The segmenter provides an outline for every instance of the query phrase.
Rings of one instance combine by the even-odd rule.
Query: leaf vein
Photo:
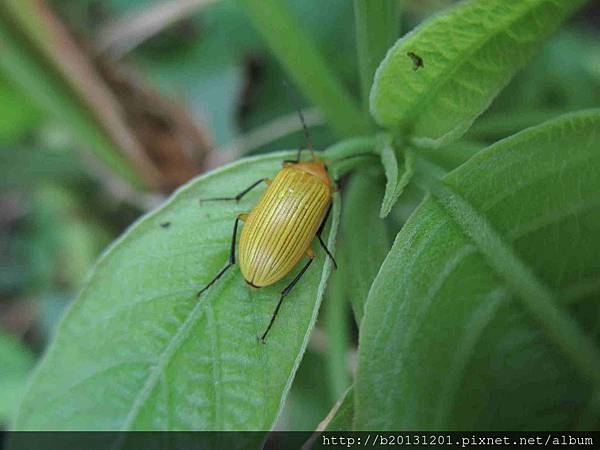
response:
[[[146,402],[152,393],[164,370],[171,358],[185,340],[196,322],[201,317],[201,313],[204,311],[203,302],[198,301],[192,309],[190,313],[163,351],[158,360],[151,370],[146,382],[135,398],[132,407],[121,428],[122,432],[130,430]]]

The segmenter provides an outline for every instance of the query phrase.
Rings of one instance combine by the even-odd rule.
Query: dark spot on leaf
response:
[[[169,228],[171,224],[171,222],[164,222],[160,224],[161,227],[167,229],[165,228]]]
[[[413,52],[409,52],[408,51],[407,56],[409,56],[413,62],[413,70],[415,71],[419,69],[424,67],[424,63],[423,58]]]

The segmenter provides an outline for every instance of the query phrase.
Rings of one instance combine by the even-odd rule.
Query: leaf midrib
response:
[[[474,243],[493,269],[515,292],[527,311],[532,315],[534,320],[544,328],[547,336],[575,366],[581,376],[591,381],[596,387],[600,389],[600,354],[594,342],[585,335],[575,320],[559,307],[559,303],[554,293],[539,280],[529,266],[524,263],[496,232],[486,219],[456,192],[439,180],[429,179],[426,183],[445,212]],[[468,221],[466,217],[475,218],[475,223]]]
[[[196,323],[204,310],[203,306],[203,302],[197,302],[184,322],[179,328],[164,350],[161,354],[158,361],[152,368],[142,388],[136,396],[132,406],[121,427],[121,431],[129,431],[139,415],[143,406],[150,396],[174,353],[179,349],[181,344],[185,341],[190,331]],[[212,383],[215,385],[219,383]]]

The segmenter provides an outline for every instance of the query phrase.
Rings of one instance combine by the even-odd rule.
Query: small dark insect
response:
[[[419,69],[424,67],[424,63],[423,58],[413,52],[408,52],[407,55],[408,56],[412,59],[413,63],[413,70],[415,71]]]
[[[170,227],[171,223],[172,222],[163,222],[165,223],[161,223],[160,226],[165,229]]]

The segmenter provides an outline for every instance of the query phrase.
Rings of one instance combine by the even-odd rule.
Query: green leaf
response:
[[[463,2],[443,14],[434,17],[399,40],[389,52],[377,70],[370,98],[371,111],[378,124],[412,135],[416,140],[438,144],[458,138],[468,129],[475,118],[488,107],[492,100],[518,70],[528,62],[546,37],[558,27],[584,1],[532,0],[513,1],[499,0],[475,0]],[[417,69],[409,53],[419,56],[423,61],[423,67]]]
[[[376,69],[388,50],[396,40],[400,31],[400,2],[393,0],[354,0],[354,6],[357,49],[360,71],[361,87],[365,108],[368,108],[368,98]]]
[[[600,67],[594,60],[594,55],[598,54],[597,48],[598,42],[597,36],[576,27],[564,27],[561,31],[546,42],[542,50],[509,84],[499,95],[487,111],[477,119],[467,134],[472,138],[483,139],[493,142],[529,127],[571,111],[594,107],[600,104],[600,77],[595,66]]]
[[[372,283],[381,265],[391,246],[391,242],[384,221],[379,218],[379,203],[384,191],[382,179],[380,172],[376,174],[366,171],[361,171],[353,175],[345,188],[341,222],[338,258],[339,267],[331,283],[338,283],[343,290],[341,294],[345,295],[351,302],[356,323],[360,325],[368,293]]]
[[[396,240],[371,289],[360,336],[358,372],[355,385],[356,403],[355,426],[359,429],[571,429],[584,423],[600,425],[600,414],[591,394],[600,392],[600,363],[598,317],[600,306],[600,236],[594,231],[600,229],[600,109],[570,115],[522,132],[485,149],[439,182],[417,166],[417,180],[424,183],[433,193],[410,218]]]
[[[309,35],[304,32],[302,27],[287,8],[282,0],[238,0],[256,27],[261,33],[269,46],[300,90],[312,102],[321,108],[329,124],[336,134],[340,136],[354,136],[366,130],[366,121],[354,101],[333,72]]]
[[[412,152],[408,149],[402,154],[398,154],[392,143],[390,136],[382,136],[381,149],[381,161],[384,168],[387,181],[385,192],[379,214],[381,218],[386,217],[398,200],[405,188],[411,180],[414,169],[414,158]],[[402,162],[399,162],[399,158],[402,158]]]
[[[291,157],[292,152],[282,152],[243,160],[196,179],[178,191],[159,209],[142,218],[108,249],[100,260],[79,297],[67,312],[24,400],[17,422],[17,429],[166,430],[269,430],[276,421],[307,343],[331,267],[323,252],[318,250],[318,258],[286,299],[264,345],[257,338],[267,326],[281,291],[296,274],[297,269],[278,284],[258,290],[250,289],[236,265],[198,301],[195,294],[221,269],[228,258],[233,224],[237,214],[251,210],[260,194],[259,188],[239,202],[207,202],[200,205],[198,199],[236,194],[261,177],[271,177],[279,170],[281,161]],[[334,247],[339,211],[336,193],[328,241],[329,249]],[[246,447],[261,445],[254,441]]]
[[[0,424],[12,419],[16,413],[19,402],[24,392],[27,379],[34,363],[34,358],[30,351],[23,346],[18,340],[0,331],[0,374]]]

